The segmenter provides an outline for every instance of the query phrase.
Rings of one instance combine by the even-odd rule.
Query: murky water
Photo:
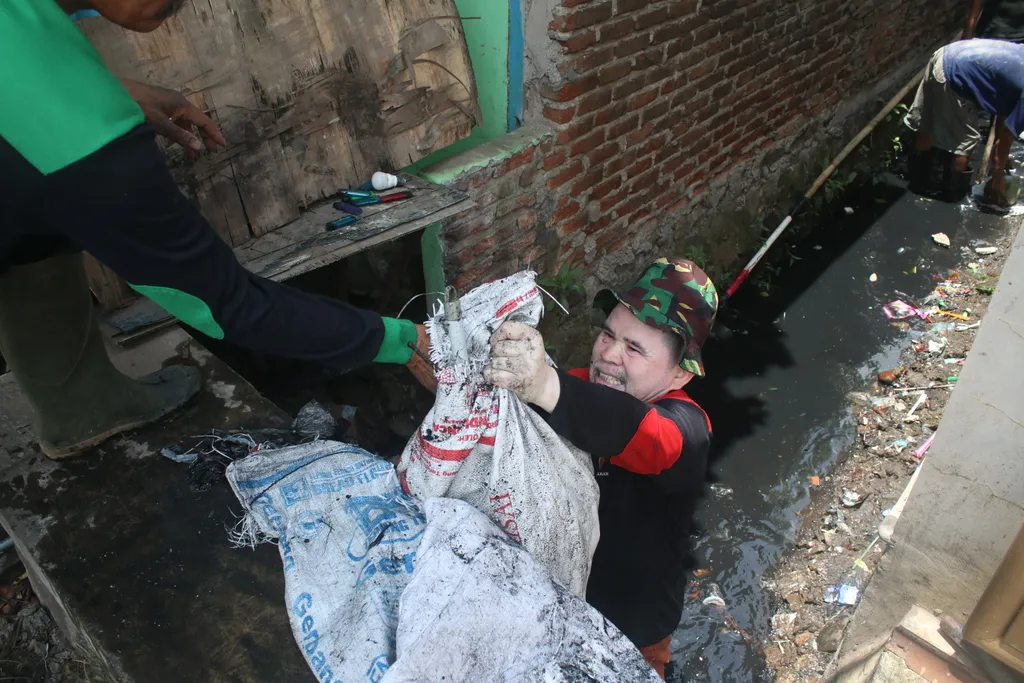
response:
[[[920,198],[902,190],[895,181],[865,190],[849,200],[854,214],[842,212],[826,221],[792,252],[798,259],[773,284],[771,296],[763,298],[753,285],[730,303],[734,333],[727,339],[710,341],[705,351],[708,378],[687,388],[709,413],[715,428],[710,478],[733,490],[732,495],[709,494],[698,514],[696,553],[698,565],[711,571],[703,580],[720,584],[729,612],[749,639],[725,625],[722,615],[692,599],[674,636],[675,664],[686,680],[731,683],[772,680],[758,647],[769,633],[769,620],[774,611],[762,581],[795,538],[799,512],[809,500],[808,476],[828,474],[838,454],[852,442],[856,429],[844,395],[863,388],[879,370],[894,366],[904,341],[899,330],[888,323],[880,307],[891,300],[923,296],[934,287],[933,274],[941,274],[959,260],[961,248],[995,236],[1006,219],[980,213],[968,202],[958,207]],[[930,235],[945,231],[953,245],[949,250],[934,244]]]

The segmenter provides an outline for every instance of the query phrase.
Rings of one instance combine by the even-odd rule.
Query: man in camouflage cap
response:
[[[608,314],[594,345],[590,367],[564,372],[551,367],[545,362],[544,341],[533,327],[506,321],[492,336],[492,359],[484,374],[497,385],[509,388],[534,407],[558,433],[592,456],[601,494],[599,509],[601,532],[586,597],[637,646],[662,677],[670,657],[669,644],[682,612],[689,561],[689,532],[696,504],[702,492],[712,427],[705,413],[682,389],[695,377],[705,375],[700,349],[710,333],[718,305],[717,291],[707,275],[689,260],[661,258],[652,264],[626,293],[602,290],[593,305]]]

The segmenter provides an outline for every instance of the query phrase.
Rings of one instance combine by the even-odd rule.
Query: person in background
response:
[[[593,347],[590,367],[563,372],[547,365],[542,336],[535,328],[507,321],[491,336],[492,356],[484,376],[496,385],[513,390],[524,402],[532,405],[557,433],[591,455],[600,492],[599,514],[600,536],[587,589],[587,599],[634,643],[663,679],[670,656],[671,635],[681,618],[690,561],[689,534],[695,508],[703,490],[712,430],[707,414],[683,391],[692,378],[705,376],[700,350],[711,331],[719,299],[709,276],[689,260],[663,258],[650,265],[633,287],[622,293],[603,289],[594,304],[608,315]]]
[[[4,188],[0,243],[0,351],[35,411],[35,431],[43,453],[55,459],[79,454],[108,437],[161,418],[185,403],[201,386],[196,369],[176,365],[136,381],[121,374],[110,364],[98,329],[79,251],[85,249],[129,282],[131,287],[202,333],[269,354],[294,357],[343,371],[372,362],[407,364],[418,378],[431,378],[431,368],[413,349],[428,347],[425,331],[409,321],[393,319],[257,277],[246,271],[174,182],[164,155],[155,140],[154,130],[194,151],[226,142],[212,121],[178,93],[117,78],[108,71],[90,43],[67,15],[88,8],[129,30],[153,31],[182,4],[180,0],[95,0],[58,5],[54,0],[4,0],[0,6],[0,182]]]
[[[971,0],[966,16],[961,41],[976,38],[1002,40],[1018,44],[1024,43],[1024,0]],[[991,122],[996,131],[996,150],[1009,150],[1013,137],[1001,117],[997,117]],[[997,209],[1008,208],[1009,200],[1005,193],[1001,196],[993,190],[987,190],[983,202]],[[1003,177],[1007,172],[1009,164],[1008,153],[993,159],[991,172],[993,177]]]
[[[1000,137],[994,153],[992,177],[985,186],[985,202],[1005,208],[1012,203],[1007,196],[1008,184],[1004,173],[1011,143],[1024,132],[1024,108],[1021,103],[1024,92],[1024,46],[998,40],[976,39],[951,44],[937,50],[930,60],[912,106],[904,119],[907,126],[916,133],[914,148],[908,160],[911,190],[919,194],[937,195],[948,201],[958,201],[970,191],[972,171],[969,167],[969,158],[981,138],[974,122],[980,110],[1002,118],[1007,134]]]

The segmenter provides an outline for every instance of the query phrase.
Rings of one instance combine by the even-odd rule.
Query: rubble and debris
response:
[[[726,605],[720,586],[716,583],[710,581],[705,587],[705,596],[702,601],[702,604],[708,606],[721,607],[725,607]]]
[[[834,470],[811,477],[811,503],[801,514],[803,521],[793,549],[785,555],[766,584],[777,598],[776,613],[771,619],[772,633],[765,639],[763,651],[778,680],[801,683],[822,680],[842,643],[847,625],[862,594],[889,544],[902,507],[897,503],[934,442],[942,413],[962,371],[955,374],[968,355],[1009,249],[1002,243],[979,264],[973,248],[963,256],[975,266],[934,273],[935,288],[920,298],[896,291],[900,298],[883,306],[886,317],[906,335],[906,345],[898,362],[872,376],[870,385],[848,395],[856,423],[856,439]]]

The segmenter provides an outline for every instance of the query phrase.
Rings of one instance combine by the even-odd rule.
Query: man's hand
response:
[[[174,143],[180,144],[193,158],[195,152],[201,150],[204,144],[210,150],[227,143],[214,122],[179,92],[126,79],[120,79],[124,86],[140,106],[148,122],[158,133]],[[193,128],[197,128],[202,141],[192,132]]]
[[[543,338],[537,330],[525,324],[505,321],[491,337],[491,360],[484,370],[484,377],[496,386],[511,389],[523,402],[533,404],[548,412],[554,411],[560,395],[560,384],[557,372],[546,363]]]

